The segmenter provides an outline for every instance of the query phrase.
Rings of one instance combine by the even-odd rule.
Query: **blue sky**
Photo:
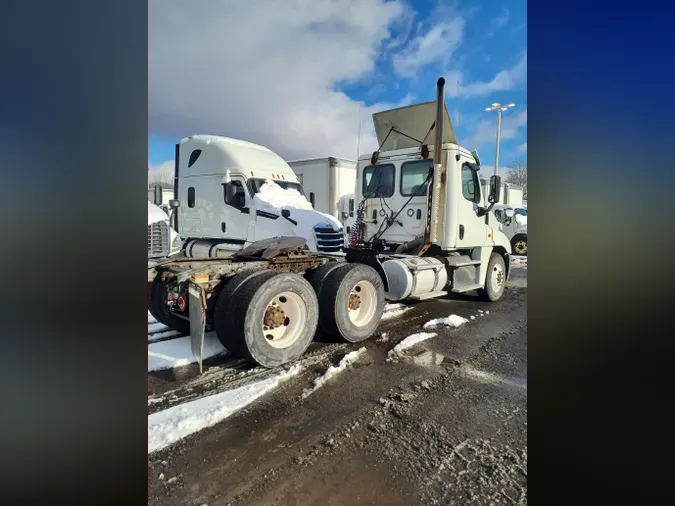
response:
[[[483,110],[493,102],[516,103],[516,107],[503,115],[500,167],[519,159],[526,160],[527,95],[526,88],[527,35],[526,1],[443,2],[363,0],[316,1],[291,16],[285,13],[292,6],[256,0],[243,5],[214,0],[199,2],[221,7],[217,13],[205,7],[203,13],[186,10],[181,0],[150,1],[150,114],[149,165],[153,170],[173,159],[175,141],[192,133],[211,133],[239,138],[263,144],[287,159],[321,156],[355,157],[359,116],[362,122],[361,154],[372,150],[372,113],[386,108],[433,100],[436,78],[446,76],[446,102],[462,146],[479,151],[483,165],[490,168],[494,162],[496,114]],[[461,115],[458,119],[457,80]]]

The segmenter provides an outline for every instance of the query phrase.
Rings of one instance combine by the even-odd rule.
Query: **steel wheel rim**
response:
[[[281,349],[287,348],[295,343],[301,335],[307,320],[307,310],[303,300],[298,294],[286,291],[281,293],[273,298],[268,304],[264,315],[261,327],[263,335],[267,343],[274,348]]]
[[[527,250],[527,244],[524,240],[520,240],[515,243],[515,248],[516,252],[522,254],[526,252]]]
[[[348,298],[348,313],[351,323],[358,327],[362,327],[368,324],[375,315],[377,307],[377,292],[374,285],[370,281],[363,280],[356,284],[352,289]],[[353,299],[357,296],[359,303],[357,308],[353,308]]]
[[[494,292],[498,292],[502,288],[504,281],[504,269],[501,264],[497,263],[493,267],[491,274],[491,284]]]

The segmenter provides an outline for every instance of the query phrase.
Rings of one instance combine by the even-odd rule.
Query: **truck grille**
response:
[[[330,227],[320,226],[314,227],[314,233],[318,251],[331,252],[341,252],[345,244],[345,240],[343,230],[341,227],[337,232]]]
[[[156,222],[148,226],[148,257],[160,257],[167,256],[170,252],[170,238],[169,227],[166,222]]]

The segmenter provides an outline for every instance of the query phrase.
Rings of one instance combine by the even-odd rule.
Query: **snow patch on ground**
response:
[[[389,359],[395,358],[401,356],[404,350],[414,345],[438,335],[435,333],[421,332],[408,336],[404,339],[391,350],[390,350],[388,355]]]
[[[409,308],[405,307],[404,307],[400,309],[396,309],[389,311],[385,311],[380,319],[385,320],[397,317],[401,315],[409,310]]]
[[[452,314],[445,318],[438,318],[431,320],[424,324],[423,328],[425,329],[443,325],[445,326],[458,327],[470,321],[458,315]]]
[[[169,369],[194,363],[198,360],[192,355],[190,340],[190,336],[181,337],[181,338],[148,344],[148,372]],[[204,339],[203,360],[226,352],[225,348],[219,342],[215,332],[207,332]],[[152,338],[158,338],[155,334]]]
[[[157,322],[155,318],[151,315],[150,311],[148,309],[148,324],[155,323]]]
[[[162,449],[189,435],[216,424],[248,405],[266,393],[275,388],[282,382],[299,373],[303,369],[298,364],[286,371],[258,382],[175,406],[148,416],[149,433],[148,454]]]
[[[349,366],[359,359],[362,354],[366,352],[366,348],[363,347],[358,350],[346,354],[340,361],[337,366],[331,365],[322,376],[316,378],[313,383],[313,387],[304,391],[302,395],[303,400],[305,398],[321,387],[329,380],[346,369]]]
[[[527,269],[527,256],[518,256],[512,255],[511,258],[511,266],[514,268],[520,268]]]
[[[161,332],[153,334],[148,334],[148,342],[153,343],[168,337],[179,337],[184,335],[180,332],[175,330],[168,330],[165,332]]]
[[[170,330],[167,326],[161,323],[154,321],[156,322],[150,323],[148,323],[148,334],[153,333],[161,332],[165,331]]]

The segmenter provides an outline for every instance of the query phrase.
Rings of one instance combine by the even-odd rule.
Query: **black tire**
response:
[[[506,274],[507,274],[505,262],[503,257],[500,253],[492,252],[489,263],[488,262],[487,273],[485,283],[485,288],[479,290],[479,293],[483,299],[492,302],[498,301],[502,296],[504,292],[506,284]],[[499,274],[498,270],[501,270],[502,275],[500,284],[494,282],[499,279]]]
[[[238,296],[238,292],[243,285],[248,281],[259,276],[264,276],[264,279],[268,279],[278,274],[278,272],[264,269],[256,269],[239,273],[230,278],[220,292],[215,302],[213,314],[213,323],[216,334],[220,342],[233,356],[242,357],[247,357],[246,348],[238,341],[231,339],[232,301]]]
[[[310,345],[316,332],[319,314],[317,298],[310,284],[300,275],[289,273],[278,273],[269,277],[263,274],[254,277],[244,282],[236,292],[236,296],[231,299],[227,341],[233,349],[241,350],[244,357],[264,367],[275,367],[293,361],[302,355]],[[262,323],[270,302],[283,292],[287,292],[293,294],[298,305],[304,312],[304,316],[283,325],[296,329],[296,337],[288,345],[276,348],[263,332]]]
[[[313,271],[307,273],[306,278],[310,283],[314,290],[318,298],[320,294],[320,290],[327,275],[332,272],[336,269],[345,265],[348,265],[343,262],[329,262],[322,265]]]
[[[343,264],[338,268],[331,271],[323,280],[318,292],[320,318],[319,325],[326,334],[333,336],[339,336],[347,342],[356,343],[371,337],[380,323],[385,299],[383,282],[378,273],[372,267],[361,264]],[[350,295],[355,286],[360,290],[362,289],[357,284],[363,281],[368,282],[373,289],[373,293],[368,293],[369,299],[365,299],[367,291],[360,294],[365,300],[372,300],[374,305],[374,314],[369,311],[363,316],[367,318],[364,322],[358,324],[351,319],[349,307]],[[369,307],[365,301],[360,309],[364,310]]]
[[[517,235],[513,237],[511,242],[513,254],[520,256],[527,256],[527,235]]]
[[[170,313],[166,303],[167,297],[167,291],[165,285],[160,282],[156,281],[152,283],[151,289],[149,309],[152,316],[159,322],[165,325],[171,329],[186,334],[190,334],[190,322]]]

